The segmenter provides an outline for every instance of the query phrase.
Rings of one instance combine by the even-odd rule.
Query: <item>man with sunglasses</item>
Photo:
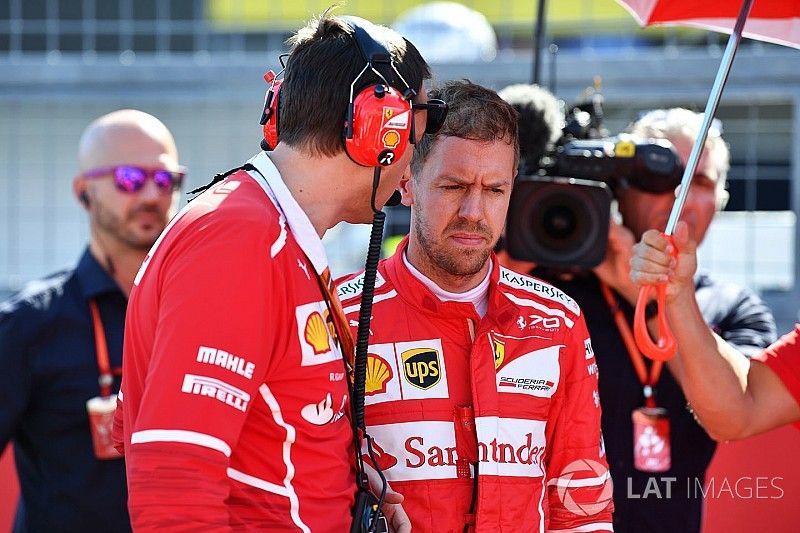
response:
[[[129,531],[125,466],[120,456],[109,446],[110,416],[119,387],[122,362],[123,327],[128,297],[139,265],[171,217],[183,175],[172,135],[160,120],[140,111],[127,109],[108,114],[90,123],[80,139],[78,159],[80,172],[73,182],[74,194],[89,216],[89,243],[76,268],[31,283],[0,307],[0,450],[12,439],[22,495],[13,531]]]
[[[632,183],[615,191],[622,222],[611,221],[606,258],[591,271],[573,270],[568,272],[539,268],[532,272],[572,295],[585,311],[599,370],[600,400],[604,406],[602,424],[609,464],[614,485],[614,527],[617,532],[697,532],[701,529],[703,505],[701,488],[716,447],[714,442],[686,408],[686,399],[680,387],[681,372],[677,357],[665,367],[642,359],[631,336],[633,311],[638,295],[638,288],[629,278],[634,243],[649,229],[664,229],[675,198],[674,187],[658,192],[644,190],[645,184]],[[771,312],[751,290],[717,280],[707,272],[699,272],[694,281],[696,299],[707,323],[719,336],[743,353],[757,354],[776,339],[776,327]],[[694,242],[702,242],[717,210],[723,209],[728,197],[725,184],[729,163],[729,151],[717,126],[710,132],[688,194],[682,217]],[[667,139],[673,144],[685,165],[702,121],[702,115],[683,108],[653,110],[646,113],[628,129],[641,138]],[[654,302],[647,307],[648,325],[655,327]],[[655,497],[654,482],[661,497]]]
[[[466,81],[454,81],[430,91],[427,96],[445,101],[450,108],[441,131],[418,141],[412,163],[412,178],[401,183],[404,204],[411,207],[411,230],[392,257],[380,262],[372,311],[365,387],[366,425],[372,440],[362,451],[363,459],[379,468],[394,490],[404,495],[403,504],[415,531],[611,531],[610,487],[600,439],[600,408],[596,403],[597,377],[585,371],[592,360],[583,314],[569,296],[535,279],[501,268],[492,252],[504,225],[518,160],[517,113],[493,91]],[[339,293],[351,325],[359,318],[364,274],[349,277],[339,282]],[[545,325],[529,325],[529,314],[548,313]]]

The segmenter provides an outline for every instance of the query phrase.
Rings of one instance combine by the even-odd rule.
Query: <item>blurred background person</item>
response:
[[[0,450],[12,439],[22,495],[13,531],[129,531],[125,464],[109,445],[109,412],[102,413],[103,405],[113,407],[121,376],[123,329],[128,295],[141,262],[172,215],[184,174],[171,133],[155,116],[127,108],[98,118],[86,128],[80,140],[78,155],[79,173],[73,182],[73,193],[89,216],[90,241],[76,267],[27,284],[24,289],[0,305],[0,445]],[[91,409],[99,409],[91,428],[87,402],[93,398]]]
[[[615,531],[700,531],[704,504],[700,493],[691,489],[702,482],[717,445],[686,409],[686,400],[679,386],[680,366],[674,359],[667,368],[644,360],[632,341],[632,315],[639,288],[629,280],[629,263],[634,243],[647,229],[664,227],[675,197],[673,188],[659,187],[664,191],[654,192],[654,184],[632,176],[627,180],[613,180],[611,190],[617,202],[622,224],[612,220],[608,234],[606,252],[602,261],[591,269],[582,265],[550,267],[530,264],[532,274],[553,284],[573,297],[585,313],[600,373],[600,398],[604,408],[602,425],[614,487],[615,513]],[[700,272],[694,280],[697,302],[708,325],[734,347],[747,354],[757,353],[775,340],[775,324],[771,312],[751,290],[714,279],[708,272]],[[727,199],[725,183],[729,162],[728,149],[717,128],[710,133],[688,195],[682,217],[688,224],[693,238],[701,243],[717,209],[723,208]],[[685,165],[703,116],[685,109],[658,109],[645,114],[628,129],[631,133],[645,139],[666,139],[671,142]],[[676,478],[670,498],[641,498],[654,477]],[[532,107],[529,100],[510,101],[521,113],[520,121],[535,120],[537,115],[523,111]],[[526,140],[521,137],[521,147],[540,146],[542,139]],[[524,264],[516,263],[513,268],[524,268]],[[649,318],[654,318],[650,307]]]

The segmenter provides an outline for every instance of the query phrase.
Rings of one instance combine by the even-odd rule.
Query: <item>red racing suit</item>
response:
[[[800,324],[795,324],[794,330],[783,336],[755,358],[765,363],[781,380],[794,399],[800,404]],[[794,426],[800,429],[800,421]]]
[[[380,262],[373,306],[365,394],[367,431],[374,439],[373,456],[394,490],[401,493],[415,532],[462,532],[465,524],[472,524],[477,532],[612,531],[612,489],[601,438],[597,367],[587,329],[577,304],[563,292],[541,281],[501,268],[494,256],[487,314],[481,319],[470,302],[443,302],[409,272],[401,257],[408,245],[405,239],[393,257]],[[345,277],[337,288],[351,326],[356,326],[364,275]]]
[[[169,225],[147,257],[135,281],[128,308],[124,345],[124,377],[116,414],[115,437],[124,444],[129,490],[129,509],[134,530],[227,531],[231,530],[341,532],[349,528],[355,485],[348,391],[344,362],[328,319],[329,309],[316,275],[328,269],[323,246],[311,223],[291,195],[268,157],[263,153],[250,160],[262,173],[238,171],[191,202]]]

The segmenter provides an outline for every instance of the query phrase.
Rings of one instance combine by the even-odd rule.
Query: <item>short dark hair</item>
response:
[[[437,139],[441,137],[452,137],[489,142],[503,140],[514,146],[515,152],[514,168],[516,169],[519,159],[518,114],[514,108],[498,96],[496,92],[467,80],[447,82],[440,86],[429,91],[427,98],[444,100],[450,108],[441,129],[434,135],[425,134],[416,143],[411,165],[413,175],[418,176]]]
[[[352,27],[348,22],[326,13],[312,20],[287,41],[292,46],[280,92],[279,127],[280,141],[296,148],[318,156],[333,156],[344,150],[343,133],[351,84],[365,66],[365,62],[356,44]],[[424,80],[430,77],[430,68],[414,45],[392,30],[381,26],[373,26],[374,33],[380,37],[391,54],[397,69],[413,90],[418,91]],[[357,82],[354,95],[370,85],[380,82],[380,77],[368,71]],[[406,85],[392,73],[389,84],[401,91]]]

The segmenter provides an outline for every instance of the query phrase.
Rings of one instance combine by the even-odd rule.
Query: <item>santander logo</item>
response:
[[[373,440],[372,445],[372,454],[375,460],[366,452],[362,454],[362,458],[365,462],[372,463],[377,463],[378,468],[382,471],[386,471],[396,465],[398,461],[396,457],[385,451],[378,443]]]
[[[527,465],[539,465],[545,450],[545,446],[534,445],[533,433],[526,433],[521,445],[499,441],[495,438],[487,443],[478,441],[478,458],[481,463],[514,464]],[[405,459],[405,465],[410,468],[419,468],[425,465],[434,467],[447,466],[456,466],[457,454],[455,447],[442,447],[434,445],[426,445],[424,437],[419,436],[412,436],[405,440],[404,449],[408,454]]]
[[[546,443],[544,435],[545,421],[489,417],[480,417],[476,419],[477,449],[470,451],[460,450],[456,444],[453,421],[424,421],[370,426],[370,433],[373,438],[378,463],[389,480],[453,479],[459,477],[459,469],[465,466],[459,455],[460,451],[466,456],[474,455],[479,461],[481,474],[504,476],[537,478],[544,475],[543,461],[546,451]]]

